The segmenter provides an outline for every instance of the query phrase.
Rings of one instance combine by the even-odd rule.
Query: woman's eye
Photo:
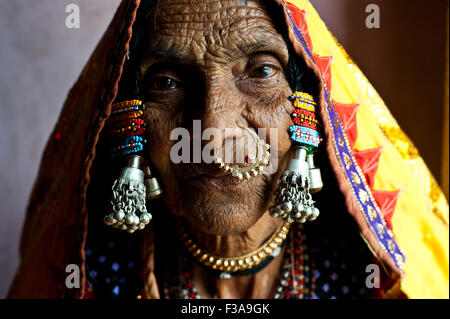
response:
[[[249,75],[254,78],[268,78],[276,74],[277,70],[275,68],[268,66],[262,66],[252,70]]]
[[[172,78],[168,77],[159,77],[155,79],[154,79],[152,87],[157,90],[168,90],[175,89],[177,86],[177,81]]]

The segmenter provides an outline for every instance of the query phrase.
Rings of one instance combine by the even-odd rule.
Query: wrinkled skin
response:
[[[269,216],[268,212],[276,179],[285,167],[291,144],[287,131],[291,122],[289,114],[292,110],[292,104],[287,98],[292,92],[287,79],[288,50],[282,37],[277,31],[266,10],[260,2],[236,0],[226,1],[191,1],[189,5],[180,0],[162,0],[150,19],[149,30],[141,56],[140,69],[147,108],[146,119],[150,126],[148,139],[150,152],[149,156],[158,172],[165,190],[164,200],[172,212],[187,218],[192,235],[211,253],[223,256],[238,256],[258,248],[282,222]],[[177,127],[184,127],[190,130],[194,119],[201,120],[202,130],[212,127],[221,129],[238,127],[267,128],[266,141],[270,141],[270,128],[278,128],[278,141],[271,141],[277,144],[278,149],[273,160],[278,160],[278,171],[271,175],[262,175],[241,183],[215,184],[214,180],[224,173],[213,164],[174,164],[170,159],[170,150],[176,141],[169,140],[170,132]],[[271,264],[255,275],[225,279],[210,278],[200,266],[194,265],[194,282],[203,297],[234,298],[238,297],[271,298],[279,278],[281,254]],[[234,136],[224,136],[223,140],[214,139],[201,141],[203,146],[212,141],[218,147]],[[206,184],[200,176],[206,177]]]

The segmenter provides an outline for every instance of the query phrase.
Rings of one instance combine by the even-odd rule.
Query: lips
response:
[[[213,176],[204,174],[200,174],[189,178],[188,181],[210,189],[220,190],[223,189],[228,189],[233,188],[242,183],[244,180],[239,181],[238,179],[229,174],[221,176]]]

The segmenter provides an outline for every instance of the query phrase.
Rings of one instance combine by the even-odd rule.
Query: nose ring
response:
[[[258,176],[264,169],[264,167],[269,165],[270,151],[269,153],[270,146],[264,140],[260,139],[256,132],[249,128],[244,128],[249,134],[253,138],[254,144],[255,142],[257,152],[256,157],[250,154],[246,155],[244,160],[248,165],[244,166],[234,165],[230,165],[224,162],[223,158],[217,157],[214,162],[222,169],[229,173],[231,173],[233,177],[237,178],[238,180],[247,179]]]

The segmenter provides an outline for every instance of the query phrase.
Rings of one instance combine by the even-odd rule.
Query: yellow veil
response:
[[[301,34],[299,41],[310,54],[320,69],[323,80],[326,84],[329,99],[338,115],[339,121],[345,132],[343,141],[338,139],[335,144],[338,149],[340,144],[349,144],[349,155],[341,154],[345,166],[355,165],[360,174],[350,173],[347,177],[355,184],[364,184],[370,191],[354,188],[362,210],[366,212],[369,227],[386,251],[391,255],[402,272],[401,289],[409,298],[449,298],[449,257],[448,252],[449,236],[448,223],[449,217],[448,204],[445,197],[415,147],[396,122],[383,101],[369,82],[328,29],[308,0],[290,0],[285,2],[285,7],[291,15],[290,30],[292,34],[298,30]],[[372,201],[374,206],[362,206]],[[362,174],[365,181],[358,180]],[[382,222],[375,222],[378,217]]]

